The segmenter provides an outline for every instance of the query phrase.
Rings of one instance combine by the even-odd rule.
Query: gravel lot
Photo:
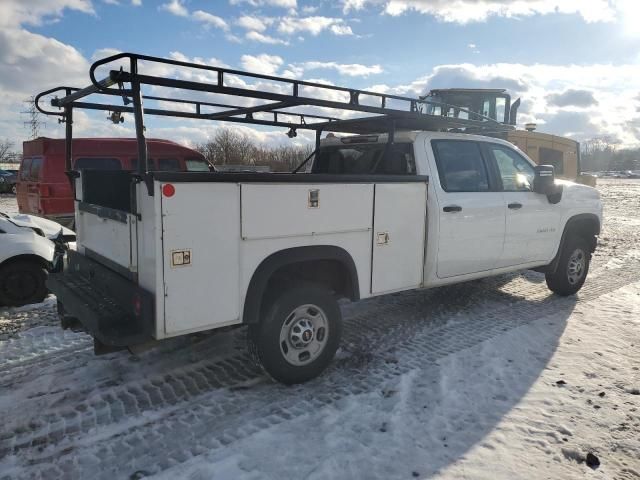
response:
[[[640,180],[603,180],[598,187],[605,201],[605,224],[585,288],[573,299],[551,296],[540,273],[527,272],[426,291],[408,292],[344,305],[345,333],[337,360],[325,375],[303,386],[285,387],[275,383],[251,366],[244,351],[244,330],[179,338],[136,357],[121,352],[94,358],[90,337],[57,328],[52,296],[44,304],[0,311],[0,479],[19,478],[224,478],[541,478],[640,478],[639,401],[640,283]],[[15,198],[0,195],[0,211],[15,211]],[[602,465],[589,467],[587,452],[596,455]]]

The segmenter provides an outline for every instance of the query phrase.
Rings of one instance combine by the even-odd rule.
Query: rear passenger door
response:
[[[432,140],[431,144],[438,172],[438,179],[433,179],[437,198],[439,225],[437,264],[437,277],[444,278],[491,270],[495,267],[502,254],[505,230],[505,214],[503,197],[490,173],[489,165],[483,155],[479,143],[475,141],[446,139],[447,140]]]
[[[484,154],[492,163],[503,191],[504,209],[506,213],[505,240],[503,253],[498,263],[498,267],[514,266],[531,262],[548,261],[555,255],[561,214],[561,204],[550,204],[546,196],[532,191],[534,168],[532,164],[516,150],[508,146],[495,143],[483,143]]]

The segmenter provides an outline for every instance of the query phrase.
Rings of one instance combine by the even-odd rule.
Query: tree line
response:
[[[291,146],[283,145],[267,147],[260,145],[248,137],[236,131],[226,128],[220,128],[211,140],[194,146],[211,164],[226,166],[232,165],[253,166],[268,166],[271,171],[277,172],[292,171],[313,152],[312,146]]]
[[[19,152],[15,151],[15,143],[8,139],[0,139],[0,163],[14,163],[19,164],[23,155]]]
[[[584,171],[617,171],[640,170],[640,148],[620,148],[607,137],[597,137],[581,143],[581,169]]]

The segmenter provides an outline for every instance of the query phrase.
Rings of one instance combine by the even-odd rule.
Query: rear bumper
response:
[[[68,251],[68,263],[63,272],[51,274],[47,282],[48,287],[62,305],[66,315],[76,318],[89,333],[105,345],[120,347],[143,343],[153,339],[154,325],[154,295],[139,287],[135,283],[95,261],[75,251]]]

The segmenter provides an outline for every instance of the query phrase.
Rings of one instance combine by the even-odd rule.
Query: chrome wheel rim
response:
[[[586,266],[586,253],[581,249],[575,249],[570,257],[567,268],[567,278],[569,283],[573,285],[577,283],[581,280],[584,275],[585,270]]]
[[[281,353],[288,363],[295,366],[303,366],[312,362],[320,356],[327,344],[329,329],[327,317],[323,310],[314,304],[305,304],[294,309],[286,318],[282,325],[280,335],[280,345]]]

